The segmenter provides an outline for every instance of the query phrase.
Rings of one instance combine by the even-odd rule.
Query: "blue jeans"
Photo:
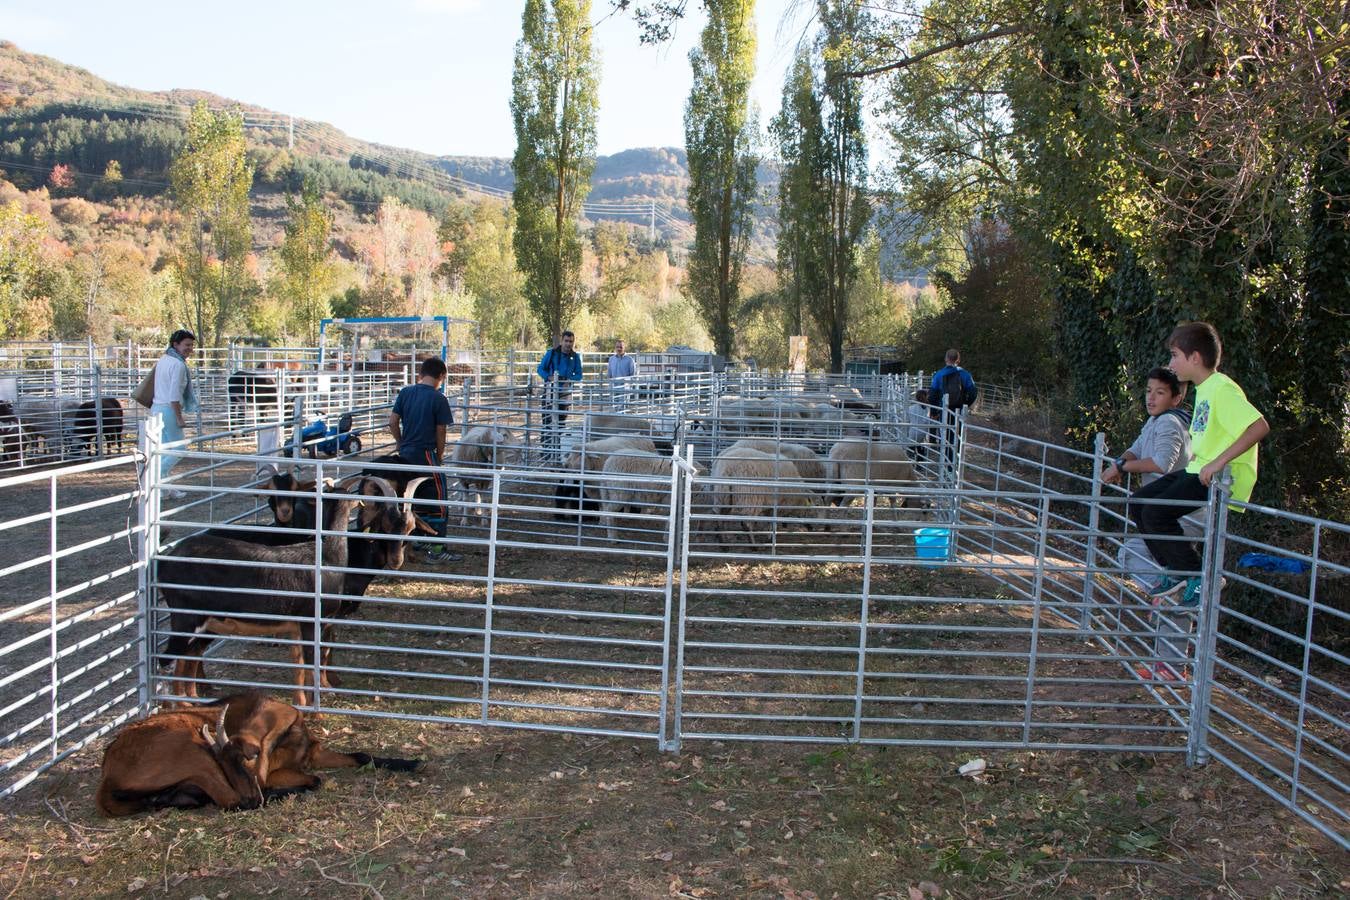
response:
[[[171,405],[166,403],[156,403],[150,408],[149,416],[159,416],[163,425],[161,443],[168,443],[182,440],[184,436],[183,428],[178,424],[177,417]],[[160,457],[160,478],[164,479],[180,460],[182,456],[174,454],[166,454]]]

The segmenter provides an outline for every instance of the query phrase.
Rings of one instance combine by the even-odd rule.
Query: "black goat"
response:
[[[22,442],[23,434],[21,425],[11,404],[0,400],[0,463],[16,462],[22,457]]]
[[[561,510],[576,510],[576,518],[580,518],[589,512],[593,513],[599,510],[601,504],[598,489],[592,486],[583,487],[581,481],[559,481],[555,487],[554,498],[555,507]],[[569,519],[574,518],[562,512],[555,514],[558,518]]]
[[[414,501],[412,512],[421,519],[436,518],[448,519],[450,512],[449,508],[431,503],[419,504],[415,501],[435,501],[448,498],[439,498],[439,489],[435,478],[410,471],[382,468],[387,465],[410,465],[407,461],[397,454],[386,454],[373,459],[370,465],[361,472],[363,476],[383,479],[393,486],[394,492],[401,497],[407,497],[407,486],[415,481],[418,485],[410,499]]]
[[[205,534],[210,536],[233,539],[266,546],[282,546],[312,540],[316,522],[315,501],[309,496],[296,497],[271,493],[266,497],[274,519],[272,525],[289,529],[285,531],[258,532],[241,530],[225,525],[210,529]],[[281,473],[273,469],[270,478],[269,491],[312,494],[316,486],[314,481],[300,481],[290,472]],[[326,506],[325,529],[332,529],[333,503]],[[331,490],[332,482],[325,480],[325,488]]]
[[[343,619],[353,617],[360,607],[362,598],[379,571],[398,570],[403,566],[406,556],[407,540],[393,540],[393,536],[406,539],[416,529],[434,535],[436,531],[411,510],[409,501],[426,477],[422,476],[407,483],[402,493],[403,502],[395,502],[398,498],[391,484],[385,478],[371,477],[363,479],[361,492],[372,498],[364,504],[359,514],[358,532],[349,534],[347,568],[366,571],[349,571],[344,574],[342,598],[332,618]],[[330,623],[324,626],[322,644],[321,685],[331,687],[341,684],[337,676],[328,671],[332,658],[332,641],[336,624]],[[374,500],[379,496],[386,498],[384,502]]]

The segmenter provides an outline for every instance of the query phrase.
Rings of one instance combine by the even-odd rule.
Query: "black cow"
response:
[[[99,449],[99,407],[102,407],[102,448],[104,453],[121,452],[124,434],[124,413],[122,405],[116,398],[102,397],[95,400],[85,401],[78,406],[74,415],[74,435],[77,442],[90,454],[96,454]]]
[[[18,462],[21,457],[22,430],[19,420],[14,412],[12,404],[5,401],[0,401],[0,463]]]
[[[279,417],[277,372],[263,370],[237,370],[229,375],[227,382],[227,392],[229,408],[229,420],[233,427],[237,413],[242,419],[251,407],[259,417]]]

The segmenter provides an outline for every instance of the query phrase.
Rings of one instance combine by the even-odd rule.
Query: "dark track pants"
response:
[[[1182,471],[1164,475],[1133,493],[1127,507],[1128,516],[1134,522],[1154,559],[1166,570],[1191,572],[1201,569],[1202,560],[1192,541],[1169,539],[1185,537],[1179,520],[1204,506],[1209,496],[1209,489],[1201,483],[1198,475]],[[1192,502],[1186,505],[1139,504],[1135,500],[1156,499]]]
[[[438,535],[442,537],[446,536],[447,524],[450,512],[449,507],[439,506],[433,507],[424,507],[432,514],[421,516],[431,525],[436,528]],[[403,459],[410,464],[431,466],[440,469],[441,463],[434,451],[428,450]],[[445,502],[448,498],[448,485],[443,471],[436,471],[432,477],[432,481],[436,488],[436,500]]]

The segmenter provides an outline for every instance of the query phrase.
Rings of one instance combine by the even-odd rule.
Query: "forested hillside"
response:
[[[101,197],[161,194],[167,187],[168,165],[183,140],[186,107],[202,100],[214,108],[238,108],[244,115],[246,139],[258,163],[255,185],[260,190],[297,191],[307,176],[317,180],[320,189],[354,205],[371,205],[391,196],[440,218],[450,198],[477,196],[471,185],[510,192],[514,182],[508,158],[433,156],[356,140],[325,124],[297,119],[201,91],[144,92],[112,84],[86,71],[21,49],[8,42],[0,44],[0,164],[16,187],[29,188],[44,185],[53,165],[70,165],[78,187],[88,186]],[[634,149],[597,159],[591,199],[619,203],[655,201],[672,219],[688,222],[684,208],[688,177],[683,150],[673,148]],[[123,177],[116,185],[97,183],[109,161],[117,160]],[[658,232],[678,244],[683,236],[680,225],[657,221]],[[638,221],[637,217],[596,209],[594,218]],[[764,183],[772,189],[772,173],[766,169]],[[442,172],[470,185],[442,177]]]
[[[166,329],[192,323],[211,344],[231,339],[308,343],[322,315],[456,315],[480,320],[488,346],[536,346],[544,340],[529,309],[512,247],[514,221],[507,203],[514,179],[508,159],[427,155],[356,140],[333,128],[198,91],[146,92],[111,84],[83,70],[0,41],[0,267],[17,274],[0,286],[0,338],[159,340]],[[687,159],[683,149],[649,147],[598,158],[582,222],[586,237],[581,309],[572,326],[587,349],[622,334],[633,349],[712,345],[684,286],[685,248],[693,233],[686,207]],[[235,118],[247,170],[246,220],[234,223],[244,256],[232,267],[207,254],[204,271],[192,264],[192,213],[174,199],[173,163],[191,142],[188,110],[193,103]],[[767,299],[776,289],[773,207],[778,188],[775,168],[761,164],[756,229],[745,279],[749,304],[736,351],[771,366],[786,360],[785,324]],[[919,298],[916,290],[888,284],[881,276],[881,247],[874,242],[866,255],[876,274],[857,292],[859,343],[895,340]],[[322,237],[323,254],[296,271],[295,246]],[[191,299],[205,292],[230,298],[207,312]]]

